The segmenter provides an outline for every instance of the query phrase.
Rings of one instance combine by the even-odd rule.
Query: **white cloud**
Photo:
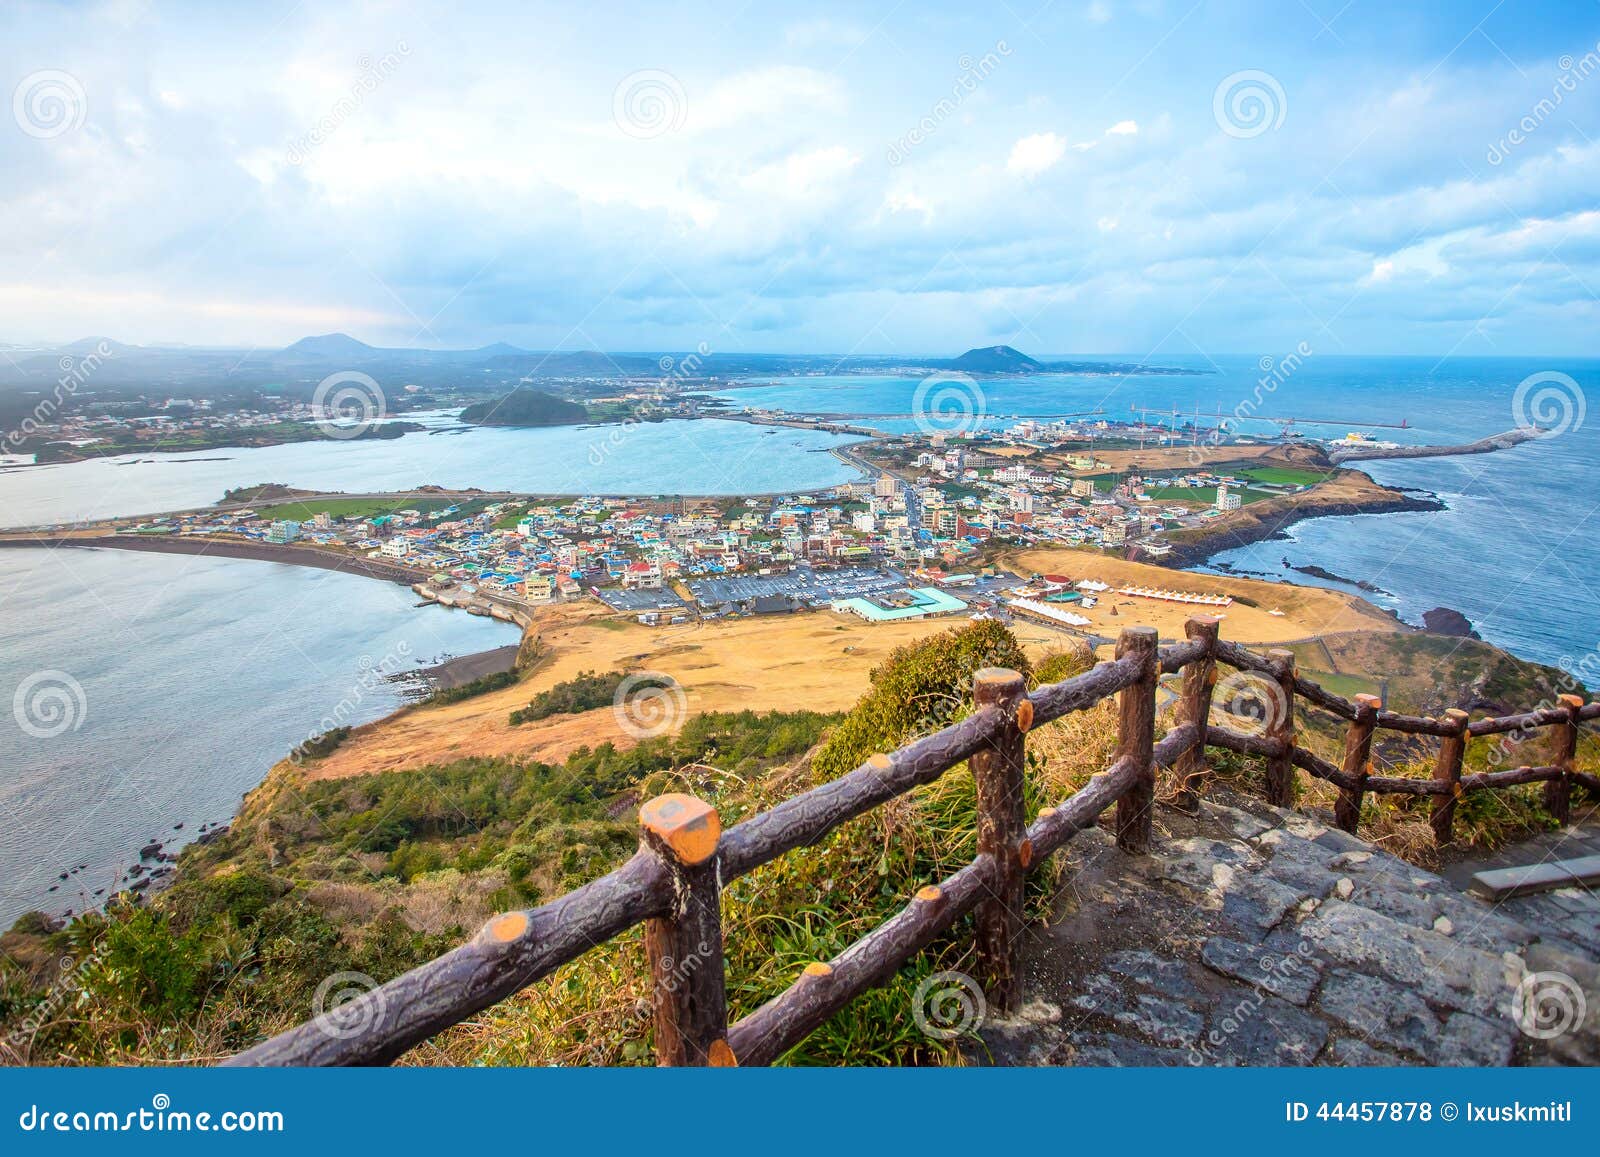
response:
[[[1139,131],[1139,126],[1135,120],[1123,120],[1111,126],[1105,130],[1105,136],[1136,135]]]
[[[1013,147],[1007,162],[1007,170],[1025,177],[1031,177],[1043,173],[1058,163],[1063,157],[1067,147],[1065,140],[1054,133],[1048,132],[1022,137]]]

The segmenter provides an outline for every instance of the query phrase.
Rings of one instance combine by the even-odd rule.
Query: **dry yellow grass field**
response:
[[[1090,630],[1111,637],[1130,624],[1156,626],[1164,640],[1182,638],[1184,620],[1195,614],[1217,614],[1222,618],[1221,636],[1234,642],[1256,644],[1278,643],[1336,631],[1404,629],[1397,621],[1361,598],[1335,591],[1239,578],[1194,574],[1146,564],[1104,557],[1094,552],[1063,549],[1021,552],[1007,562],[1019,574],[1056,574],[1105,582],[1114,588],[1125,585],[1248,598],[1254,607],[1237,602],[1218,610],[1106,593],[1093,609],[1067,608],[1091,620]]]
[[[512,727],[508,715],[537,693],[586,671],[655,671],[671,676],[683,689],[686,712],[809,708],[821,711],[847,710],[867,690],[869,673],[897,646],[963,624],[963,617],[872,625],[850,616],[818,612],[651,629],[621,618],[592,602],[542,609],[536,619],[542,658],[532,673],[513,687],[444,706],[413,708],[360,728],[330,756],[306,768],[312,778],[337,778],[476,756],[516,756],[556,762],[578,747],[610,741],[624,748],[634,743],[608,707]],[[1255,608],[1236,603],[1222,611],[1224,637],[1240,642],[1273,643],[1331,631],[1396,629],[1395,621],[1358,598],[1319,589],[1196,575],[1069,550],[1024,552],[1011,563],[1019,573],[1060,573],[1107,582],[1240,595],[1259,603]],[[1124,625],[1156,626],[1164,638],[1182,638],[1184,620],[1201,609],[1117,595],[1085,613],[1099,633],[1113,637]],[[1069,644],[1067,636],[1044,626],[1019,621],[1014,630],[1030,656]]]
[[[536,620],[543,657],[531,674],[513,687],[444,706],[408,709],[358,729],[330,756],[306,767],[310,778],[339,778],[476,756],[518,756],[556,762],[578,747],[610,741],[625,749],[634,743],[609,708],[512,727],[508,715],[538,692],[586,671],[655,671],[671,676],[683,688],[687,712],[793,709],[842,710],[852,706],[868,688],[868,675],[895,647],[967,622],[961,617],[875,625],[827,611],[654,629],[618,619],[593,602],[541,610]],[[1030,653],[1041,654],[1065,641],[1056,631],[1024,624],[1016,632]]]

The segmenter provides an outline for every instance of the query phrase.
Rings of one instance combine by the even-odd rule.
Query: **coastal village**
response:
[[[198,537],[333,550],[406,570],[422,598],[522,622],[532,608],[590,598],[648,625],[824,609],[874,622],[963,614],[1021,618],[1077,633],[1091,624],[1084,615],[1108,589],[1105,581],[1077,575],[1017,576],[995,566],[1000,552],[1063,547],[1086,548],[1085,563],[1099,556],[1158,561],[1168,553],[1167,531],[1206,525],[1252,501],[1305,490],[1321,475],[1277,467],[1120,473],[1089,451],[1073,451],[1040,466],[1016,458],[1050,446],[1062,432],[1026,420],[1002,432],[896,436],[849,447],[850,460],[872,473],[871,478],[812,493],[721,499],[590,497],[567,499],[486,498],[470,492],[424,492],[392,502],[354,500],[335,495],[197,512],[121,525],[119,535]],[[1175,579],[1170,583],[1123,584],[1114,594],[1196,605],[1226,606],[1227,599]]]

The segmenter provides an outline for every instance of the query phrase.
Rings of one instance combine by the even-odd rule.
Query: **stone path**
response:
[[[1161,809],[1155,855],[1122,855],[1104,830],[1085,831],[1068,848],[1053,916],[1030,930],[1023,964],[1028,1005],[1012,1019],[989,1018],[980,1034],[989,1051],[970,1049],[974,1063],[1113,1065],[1423,1065],[1600,1064],[1600,895],[1575,888],[1488,905],[1441,876],[1413,866],[1335,828],[1241,797],[1224,795],[1195,817]],[[1600,828],[1567,829],[1520,853],[1528,863],[1561,842],[1563,857],[1600,852]],[[1446,869],[1462,881],[1484,865],[1480,863]],[[1534,1036],[1519,1029],[1518,1011]]]

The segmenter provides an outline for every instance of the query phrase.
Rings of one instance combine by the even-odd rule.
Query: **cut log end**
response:
[[[1017,706],[1016,723],[1018,730],[1024,733],[1030,731],[1034,718],[1034,705],[1031,699],[1023,698]]]
[[[1574,709],[1581,709],[1584,705],[1584,701],[1582,696],[1575,694],[1569,693],[1558,696],[1558,700],[1563,706]]]
[[[1020,864],[1025,869],[1029,867],[1033,860],[1034,850],[1032,841],[1028,839],[1024,839],[1020,844],[1018,850],[1018,856]]]
[[[650,799],[640,810],[640,825],[681,863],[691,865],[702,863],[715,853],[721,833],[720,818],[716,810],[704,801],[683,793],[670,793]]]
[[[892,766],[892,759],[886,754],[882,753],[878,753],[871,756],[867,761],[867,765],[872,768],[879,771],[888,771]]]
[[[809,977],[827,977],[832,975],[833,970],[830,964],[823,962],[813,962],[806,965],[803,971],[803,975]]]
[[[920,902],[929,903],[939,900],[943,894],[942,889],[936,885],[927,885],[917,891],[915,895],[915,899]]]
[[[707,1062],[710,1067],[738,1067],[739,1062],[734,1052],[725,1039],[719,1039],[712,1042],[707,1051]]]
[[[529,928],[529,918],[525,912],[516,911],[502,914],[492,919],[485,927],[483,931],[484,938],[495,943],[509,943],[521,937]]]
[[[1040,819],[1048,818],[1057,814],[1057,809],[1053,807],[1045,807],[1040,809],[1037,814]]]

